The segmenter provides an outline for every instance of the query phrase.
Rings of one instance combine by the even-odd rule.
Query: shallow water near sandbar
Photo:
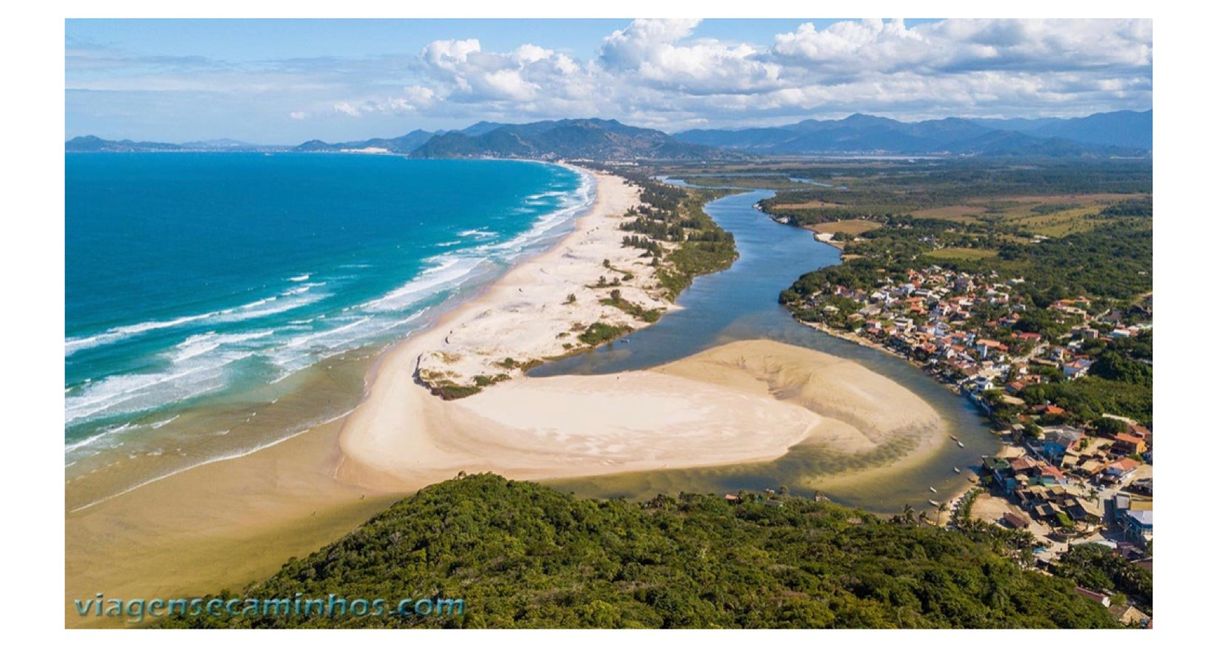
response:
[[[683,358],[727,341],[764,338],[821,351],[857,363],[900,384],[927,401],[941,416],[949,433],[960,438],[966,448],[947,442],[918,463],[898,463],[919,443],[911,438],[895,440],[861,455],[839,456],[811,446],[795,446],[786,456],[769,463],[656,471],[553,481],[552,486],[586,496],[643,498],[665,493],[778,489],[784,486],[795,494],[824,493],[835,501],[879,512],[899,512],[907,504],[917,509],[935,510],[928,500],[944,501],[968,484],[969,467],[995,451],[998,444],[985,419],[970,402],[905,361],[888,354],[840,339],[797,323],[778,301],[778,294],[805,272],[841,262],[838,249],[817,241],[809,231],[775,222],[753,206],[774,193],[760,190],[726,196],[708,204],[705,211],[734,236],[741,257],[727,270],[698,278],[677,300],[681,308],[664,316],[659,322],[592,352],[576,355],[532,370],[529,375],[596,374],[648,368]]]

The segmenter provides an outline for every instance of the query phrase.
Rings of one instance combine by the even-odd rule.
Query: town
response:
[[[1022,278],[964,272],[935,265],[906,269],[902,279],[886,277],[866,289],[837,284],[798,297],[784,296],[785,303],[802,322],[827,332],[904,357],[969,398],[993,420],[1004,444],[1001,450],[976,466],[973,487],[957,505],[956,520],[978,520],[1035,535],[1032,564],[1050,573],[1065,565],[1072,550],[1090,551],[1149,571],[1152,565],[1153,513],[1153,436],[1148,426],[1134,419],[1092,409],[1072,410],[1070,396],[1058,397],[1052,384],[1077,382],[1099,366],[1111,371],[1115,362],[1136,360],[1123,357],[1123,351],[1141,338],[1150,343],[1152,296],[1147,294],[1127,309],[1113,308],[1083,296],[1055,300],[1039,309],[1021,291]],[[1151,618],[1137,605],[1150,599],[1079,585],[1078,592],[1105,605],[1121,623],[1148,627]],[[1031,317],[1041,319],[1038,327],[1060,329],[1060,334],[1027,330],[1034,326],[1020,323]]]

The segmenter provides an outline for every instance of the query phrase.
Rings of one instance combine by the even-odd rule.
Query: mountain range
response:
[[[837,120],[806,120],[782,126],[736,129],[695,129],[669,135],[659,130],[630,126],[611,119],[565,119],[516,124],[481,121],[462,130],[436,131],[415,130],[399,137],[330,143],[314,139],[296,146],[263,146],[225,139],[177,144],[126,140],[114,141],[91,136],[76,137],[66,142],[65,149],[70,152],[192,151],[287,151],[312,152],[381,151],[421,158],[484,157],[547,159],[650,160],[714,160],[773,155],[785,156],[862,154],[977,156],[1091,157],[1095,158],[1148,156],[1152,146],[1152,112],[1119,111],[1075,118],[1009,119],[974,119],[952,118],[911,122],[860,114]]]
[[[615,120],[589,119],[566,119],[554,121],[544,121],[520,125],[479,123],[464,131],[438,134],[412,152],[411,156],[423,158],[446,157],[479,157],[486,156],[548,159],[565,158],[589,158],[603,160],[657,159],[696,160],[739,158],[742,154],[699,144],[682,142],[661,131],[625,125]]]
[[[887,118],[858,114],[839,120],[807,120],[787,125],[765,128],[688,130],[673,135],[679,141],[762,155],[863,154],[934,154],[1000,156],[1140,156],[1150,152],[1152,137],[1152,112],[1121,111],[1070,119],[973,119],[949,118],[916,122],[903,122]]]

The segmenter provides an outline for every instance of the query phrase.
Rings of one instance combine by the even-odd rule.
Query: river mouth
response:
[[[954,442],[928,448],[915,436],[898,437],[863,454],[841,455],[810,445],[796,445],[784,456],[772,462],[716,467],[666,470],[550,481],[546,483],[582,496],[642,498],[684,492],[720,492],[784,488],[799,495],[825,494],[835,501],[881,513],[900,512],[906,505],[928,509],[930,496],[940,501],[968,486],[969,468],[997,449],[998,441],[984,417],[966,400],[908,362],[875,349],[863,347],[800,324],[777,302],[777,295],[804,273],[840,262],[840,252],[803,229],[776,223],[753,205],[775,193],[766,189],[724,196],[707,204],[705,210],[718,224],[735,236],[740,258],[726,271],[698,277],[676,300],[680,308],[663,316],[658,322],[600,348],[533,369],[530,376],[601,374],[655,367],[731,341],[767,339],[820,351],[851,361],[892,380],[924,399],[942,417],[946,430],[966,445],[962,449]]]

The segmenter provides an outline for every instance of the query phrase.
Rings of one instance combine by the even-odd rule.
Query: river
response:
[[[897,382],[925,399],[942,417],[950,433],[962,439],[965,449],[950,441],[916,466],[892,467],[911,446],[887,445],[861,456],[845,458],[800,445],[776,461],[761,464],[654,471],[549,482],[557,488],[588,496],[644,498],[660,493],[717,492],[786,487],[795,494],[824,493],[835,501],[881,513],[898,513],[906,505],[927,510],[929,497],[942,501],[968,486],[969,467],[997,449],[998,442],[981,413],[965,398],[948,389],[910,363],[880,351],[851,343],[797,323],[776,296],[804,273],[840,262],[840,252],[801,228],[779,224],[753,206],[774,193],[768,190],[756,190],[722,197],[707,204],[706,211],[719,225],[734,235],[740,258],[727,270],[697,278],[676,300],[681,308],[662,317],[660,321],[601,348],[535,368],[530,375],[597,374],[648,368],[688,356],[710,347],[735,340],[769,339],[810,348],[854,361]],[[864,478],[835,476],[866,470]]]

